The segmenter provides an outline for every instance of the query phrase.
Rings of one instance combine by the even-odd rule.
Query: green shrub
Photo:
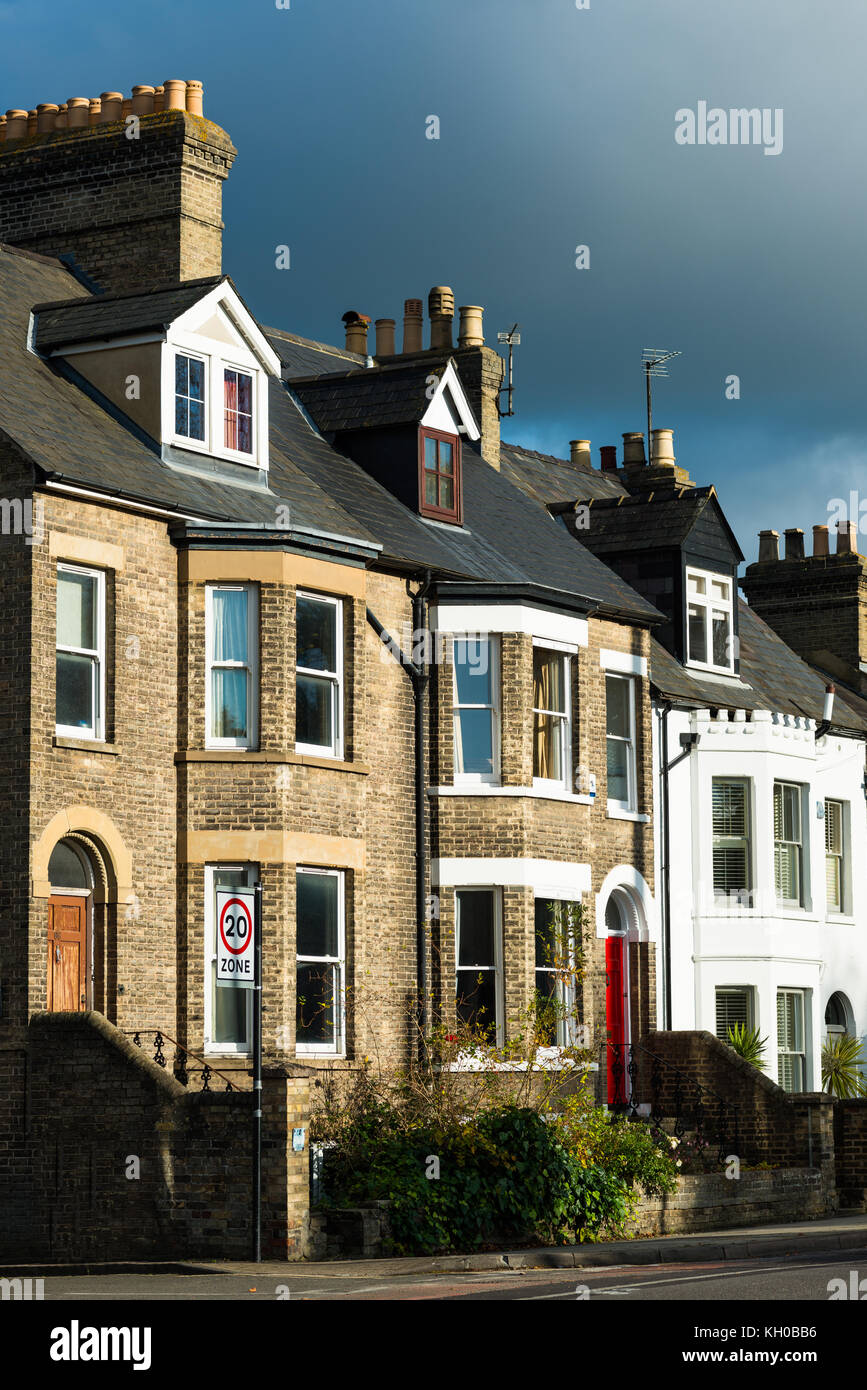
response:
[[[866,1088],[859,1068],[864,1059],[861,1045],[858,1039],[844,1034],[833,1038],[826,1038],[821,1057],[823,1089],[834,1096],[844,1099],[855,1098],[867,1094]]]
[[[758,1029],[749,1029],[744,1023],[737,1023],[728,1028],[726,1041],[729,1047],[745,1060],[758,1069],[763,1070],[765,1065],[764,1054],[767,1038],[762,1039]]]

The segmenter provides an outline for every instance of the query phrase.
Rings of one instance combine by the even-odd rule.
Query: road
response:
[[[838,1278],[850,1288],[852,1270],[867,1280],[867,1247],[849,1252],[695,1264],[625,1265],[564,1270],[526,1269],[479,1273],[397,1274],[371,1272],[370,1261],[355,1275],[343,1266],[337,1275],[324,1266],[285,1267],[285,1272],[263,1271],[238,1273],[112,1274],[81,1276],[51,1276],[45,1280],[45,1301],[96,1302],[103,1300],[165,1301],[373,1301],[542,1301],[588,1299],[620,1304],[639,1301],[742,1301],[746,1302],[829,1301],[829,1281]]]

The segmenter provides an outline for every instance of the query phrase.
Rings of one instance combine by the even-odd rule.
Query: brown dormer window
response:
[[[420,511],[423,516],[459,524],[462,520],[460,458],[460,442],[458,436],[431,429],[424,428],[419,431],[419,477]]]

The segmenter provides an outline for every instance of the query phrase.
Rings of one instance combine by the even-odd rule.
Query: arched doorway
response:
[[[609,1105],[625,1105],[629,1098],[628,1054],[630,1037],[628,952],[627,948],[628,920],[625,903],[620,892],[616,890],[610,894],[605,907],[606,1022],[608,1073],[607,1097]]]
[[[47,1007],[49,1011],[82,1011],[91,1006],[93,963],[93,906],[95,877],[92,863],[84,843],[72,838],[59,840],[51,854],[48,866],[49,883],[47,961]]]

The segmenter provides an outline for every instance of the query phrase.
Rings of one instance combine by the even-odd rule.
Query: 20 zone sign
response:
[[[255,983],[254,974],[254,892],[236,888],[235,890],[218,890],[216,895],[217,925],[217,984],[253,988]]]

